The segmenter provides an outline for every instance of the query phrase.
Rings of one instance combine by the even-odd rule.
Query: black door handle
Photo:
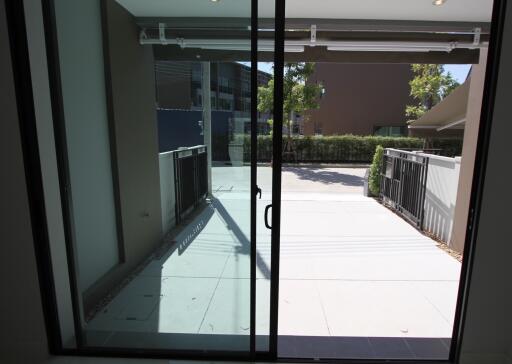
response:
[[[265,225],[268,229],[272,229],[271,225],[269,225],[268,220],[268,213],[269,209],[273,206],[270,204],[265,207],[264,218]]]
[[[257,185],[256,188],[256,195],[257,197],[259,193],[259,198],[260,200],[262,196],[262,192],[261,187],[260,189]]]

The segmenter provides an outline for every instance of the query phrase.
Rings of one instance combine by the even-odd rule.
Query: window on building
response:
[[[407,135],[407,127],[405,126],[376,126],[374,129],[374,133],[372,134],[379,136],[390,136],[394,137],[405,136]]]

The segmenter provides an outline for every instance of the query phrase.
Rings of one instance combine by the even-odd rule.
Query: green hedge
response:
[[[317,163],[371,163],[377,146],[380,145],[384,148],[392,148],[408,150],[415,150],[423,148],[424,142],[423,138],[400,137],[364,136],[344,135],[339,136],[322,136],[292,137],[292,144],[295,150],[296,161],[289,156],[284,158],[286,162]],[[433,148],[437,148],[442,149],[439,154],[447,156],[460,155],[462,143],[460,139],[450,138],[429,141],[429,145]],[[264,135],[266,136],[258,136],[258,161],[263,162],[270,162],[272,155],[272,136]],[[250,161],[250,139],[247,135],[244,139],[245,162]],[[283,142],[287,139],[284,136]]]
[[[380,190],[380,174],[382,166],[382,161],[384,153],[384,149],[382,146],[378,145],[375,152],[372,163],[370,167],[368,182],[368,187],[370,192],[372,196],[379,196]]]
[[[352,162],[369,163],[372,159],[377,145],[381,145],[385,148],[410,149],[417,149],[423,147],[423,140],[418,138],[394,137],[364,136],[344,135],[340,136],[292,137],[292,144],[295,150],[296,161],[305,163],[316,162],[335,163]],[[272,140],[271,136],[258,136],[258,160],[268,162],[272,156]],[[245,143],[249,144],[249,139],[245,138]],[[244,148],[246,151],[250,148]]]

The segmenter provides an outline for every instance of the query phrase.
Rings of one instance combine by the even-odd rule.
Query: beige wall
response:
[[[459,252],[463,252],[465,236],[471,192],[471,187],[473,178],[478,132],[480,124],[480,117],[487,60],[487,49],[482,49],[480,55],[479,64],[473,65],[471,73],[470,88],[468,98],[468,106],[466,114],[466,120],[464,132],[463,147],[457,196],[454,214],[454,222],[451,240],[449,243],[449,247]]]
[[[314,135],[316,122],[322,125],[322,135],[346,134],[365,135],[372,135],[376,126],[406,126],[405,106],[413,101],[409,95],[409,82],[413,76],[410,64],[360,64],[338,63],[316,63],[314,74],[309,78],[308,83],[319,83],[323,85],[326,91],[324,96],[319,100],[319,109],[313,110],[306,113],[308,121],[304,124],[304,135]]]

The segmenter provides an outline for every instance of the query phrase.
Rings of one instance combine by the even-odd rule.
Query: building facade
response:
[[[314,73],[307,82],[322,84],[325,91],[320,100],[319,108],[306,113],[303,127],[304,135],[338,135],[347,134],[362,135],[407,136],[407,131],[405,107],[413,102],[409,94],[410,90],[409,82],[413,77],[413,73],[409,64],[359,64],[337,63],[316,63]]]
[[[202,123],[203,115],[202,67],[200,62],[155,61],[155,72],[159,145],[160,153],[180,148],[203,144],[203,136]],[[251,68],[238,62],[210,62],[210,75],[212,122],[212,156],[215,161],[228,161],[228,145],[234,141],[236,134],[246,134],[250,132],[251,91],[250,86]],[[261,114],[258,120],[259,133],[267,134],[269,130],[268,115]],[[258,85],[266,85],[270,79],[272,75],[258,70]]]

